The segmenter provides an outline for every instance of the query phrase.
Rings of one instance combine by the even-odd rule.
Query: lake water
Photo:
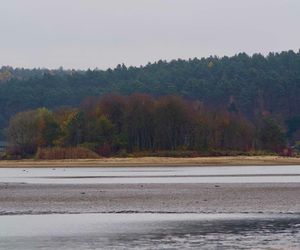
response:
[[[59,168],[55,169],[51,168],[18,168],[14,169],[4,168],[0,169],[0,182],[13,182],[67,184],[86,183],[84,184],[103,183],[285,183],[300,182],[300,166],[249,166],[235,167],[230,167],[124,167],[120,168],[116,167],[111,168]]]
[[[112,249],[300,249],[300,215],[296,214],[128,214],[69,214],[27,215],[0,216],[0,249],[10,250],[23,249]],[[246,166],[241,167],[131,167],[121,168],[59,168],[55,169],[49,168],[39,169],[30,168],[0,169],[0,182],[70,184],[115,183],[272,183],[295,183],[300,182],[300,166]]]
[[[79,214],[75,215],[40,215],[0,216],[0,249],[12,250],[17,249],[100,249],[300,249],[300,216],[296,215],[221,214],[98,214]]]

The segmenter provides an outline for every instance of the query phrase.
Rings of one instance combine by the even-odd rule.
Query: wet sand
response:
[[[160,157],[149,157],[127,158],[111,158],[89,159],[63,160],[13,160],[9,161],[5,160],[0,160],[0,168],[12,168],[35,167],[39,168],[46,167],[64,167],[62,168],[71,167],[109,167],[116,166],[120,167],[149,166],[216,166],[228,166],[267,165],[300,165],[300,158],[292,157],[270,156],[236,156],[232,157],[206,157],[184,158]]]
[[[242,184],[167,184],[82,184],[78,185],[70,184],[50,184],[0,183],[0,215],[23,214],[79,213],[300,213],[300,183],[270,183],[266,184],[262,183]]]

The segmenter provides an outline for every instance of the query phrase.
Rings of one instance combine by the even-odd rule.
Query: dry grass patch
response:
[[[36,154],[36,159],[41,160],[47,160],[66,159],[98,159],[99,155],[92,151],[86,148],[80,147],[73,147],[67,148],[56,147],[52,148],[39,148]]]

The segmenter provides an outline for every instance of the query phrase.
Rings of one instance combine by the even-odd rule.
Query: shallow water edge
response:
[[[160,249],[164,248],[171,249],[217,249],[298,249],[300,240],[300,215],[273,214],[179,214],[84,214],[79,215],[36,215],[0,216],[0,248],[9,250],[20,249],[125,249]]]

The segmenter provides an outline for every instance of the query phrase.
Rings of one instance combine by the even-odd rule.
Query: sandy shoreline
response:
[[[82,184],[78,185],[54,184],[28,184],[0,183],[0,215],[29,214],[76,213],[300,213],[300,183],[271,183],[265,184],[261,183],[243,184]]]
[[[99,159],[67,160],[14,160],[10,161],[4,160],[0,161],[0,168],[37,167],[37,168],[48,167],[106,167],[119,166],[117,167],[140,166],[229,166],[233,165],[237,166],[256,165],[300,165],[300,158],[294,158],[275,156],[237,156],[233,157],[207,157],[185,158],[157,157],[124,158],[103,158]]]

